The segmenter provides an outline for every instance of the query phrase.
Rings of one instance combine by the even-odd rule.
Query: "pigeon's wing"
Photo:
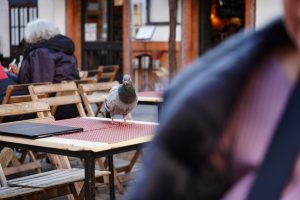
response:
[[[115,86],[111,88],[106,98],[105,99],[100,111],[103,113],[112,112],[114,111],[115,107],[116,101],[118,98],[118,87],[120,86]]]

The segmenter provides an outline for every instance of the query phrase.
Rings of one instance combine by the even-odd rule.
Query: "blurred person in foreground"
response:
[[[60,34],[60,31],[56,25],[51,22],[44,19],[38,19],[28,23],[25,29],[25,40],[27,44],[20,70],[16,65],[11,65],[12,70],[17,76],[17,82],[21,84],[28,83],[50,82],[55,83],[60,83],[61,81],[74,80],[79,80],[79,75],[77,67],[77,61],[74,55],[75,46],[72,40],[66,36]],[[75,106],[62,106],[56,111],[55,118],[60,119],[69,118],[79,116]]]
[[[217,199],[236,200],[246,199],[256,175],[256,171],[262,162],[278,123],[299,76],[300,68],[300,1],[296,0],[283,0],[284,10],[283,19],[279,19],[271,23],[262,29],[255,32],[241,32],[229,39],[194,62],[191,67],[174,79],[165,94],[165,100],[161,114],[161,123],[155,138],[149,147],[149,152],[145,156],[145,168],[133,190],[129,193],[125,199],[130,200],[136,199],[143,200],[162,199],[213,200]],[[281,199],[290,200],[300,199],[300,157],[298,157],[291,177],[281,193]]]

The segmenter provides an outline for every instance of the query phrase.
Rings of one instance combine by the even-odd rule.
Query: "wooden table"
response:
[[[114,183],[113,156],[115,154],[139,149],[145,144],[152,140],[155,130],[158,126],[158,123],[131,121],[129,121],[127,126],[120,125],[123,120],[115,120],[117,123],[113,125],[110,123],[111,119],[95,118],[88,117],[86,118],[76,118],[51,122],[51,124],[64,125],[69,126],[82,127],[85,131],[76,133],[61,135],[38,139],[30,139],[0,135],[0,147],[7,147],[30,150],[35,151],[77,157],[84,160],[85,166],[85,200],[95,199],[95,159],[97,158],[107,156],[109,167],[111,173],[110,178],[110,198],[115,199]]]
[[[139,92],[137,93],[138,99],[138,104],[143,105],[153,105],[157,106],[157,110],[158,114],[158,116],[161,110],[161,105],[163,102],[163,96],[162,92],[151,91],[147,91],[145,92]]]
[[[163,102],[162,93],[163,92],[148,91],[146,92],[138,92],[137,94],[138,98],[138,102],[139,104],[143,104],[158,105]]]

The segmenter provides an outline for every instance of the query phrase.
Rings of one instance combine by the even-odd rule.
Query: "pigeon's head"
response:
[[[126,85],[131,85],[132,83],[132,81],[130,75],[126,74],[123,76],[123,84]]]

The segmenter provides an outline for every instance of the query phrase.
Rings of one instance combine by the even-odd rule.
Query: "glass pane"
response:
[[[24,37],[24,27],[21,27],[20,30],[20,39],[21,41]]]
[[[107,0],[90,0],[87,2],[86,11],[85,32],[85,41],[107,41],[108,37],[107,29]]]
[[[29,21],[32,21],[33,20],[32,16],[32,12],[33,12],[32,8],[29,8]]]
[[[18,8],[16,8],[15,7],[14,12],[15,26],[18,26],[19,23],[17,22],[19,21],[18,18]]]
[[[14,28],[11,28],[11,45],[12,45],[16,44],[14,43],[15,39],[14,35],[15,31],[14,33]]]
[[[123,21],[122,23],[123,16],[122,18],[123,11],[122,13],[123,8],[122,6],[118,6],[114,5],[112,11],[112,21],[110,25],[111,25],[111,33],[110,31],[111,39],[114,41],[122,41],[123,31],[122,33],[123,27]]]
[[[24,16],[23,21],[24,25],[26,25],[28,21],[27,20],[27,8],[24,8]]]
[[[19,28],[15,28],[15,45],[18,45],[19,43]]]
[[[11,16],[11,26],[14,26],[15,25],[14,20],[14,9],[11,9],[11,14],[10,12]]]
[[[37,17],[37,9],[35,8],[33,8],[33,19],[36,19]]]
[[[20,26],[23,26],[23,21],[24,23],[23,19],[24,17],[23,8],[20,8]]]
[[[168,0],[150,0],[150,9],[150,17],[149,21],[154,23],[159,22],[169,22],[169,7]],[[163,10],[165,11],[163,12],[156,12],[162,8],[167,8]]]

